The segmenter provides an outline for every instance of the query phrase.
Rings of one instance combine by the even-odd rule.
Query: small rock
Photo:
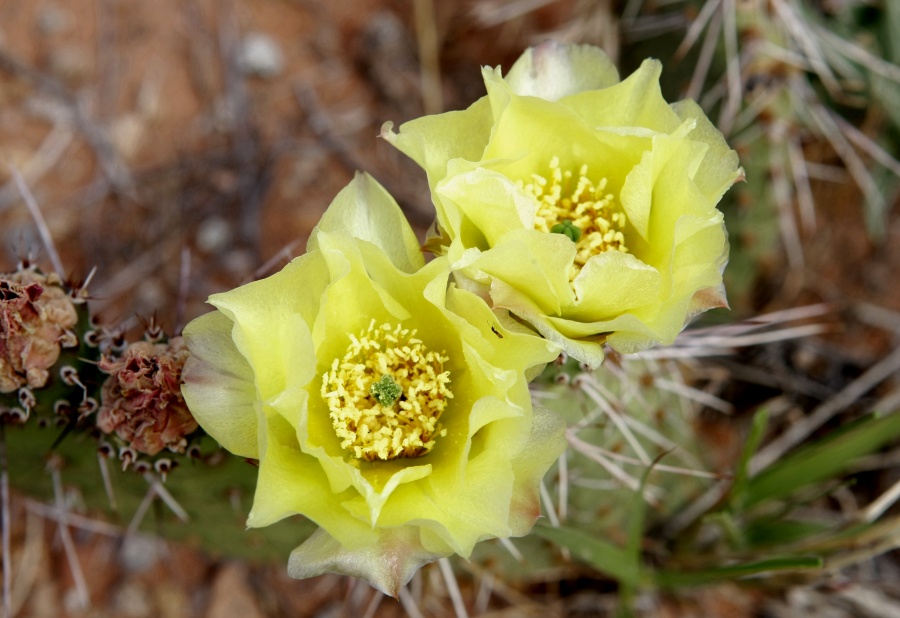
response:
[[[74,25],[74,19],[72,13],[56,5],[50,5],[43,8],[40,12],[37,18],[37,27],[39,32],[43,35],[47,36],[66,32],[71,30]]]
[[[233,237],[231,226],[228,221],[221,217],[211,217],[204,220],[197,231],[196,238],[197,247],[203,252],[209,254],[213,254],[218,253],[224,250],[231,244]]]
[[[241,45],[239,60],[239,66],[245,75],[266,78],[271,78],[280,74],[284,67],[284,58],[279,46],[273,38],[263,33],[250,33],[244,39]]]

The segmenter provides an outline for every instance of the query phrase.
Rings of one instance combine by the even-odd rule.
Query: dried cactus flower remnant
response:
[[[99,429],[108,434],[114,433],[136,451],[149,455],[155,455],[164,449],[179,453],[184,452],[188,436],[198,428],[198,424],[189,411],[181,393],[181,373],[189,352],[181,337],[176,337],[165,343],[136,342],[129,345],[120,357],[102,359],[99,368],[109,375],[102,387],[100,408],[97,414],[96,423]]]
[[[395,134],[387,123],[381,135],[425,169],[437,211],[437,235],[426,246],[448,256],[452,269],[486,291],[495,307],[507,309],[578,360],[595,367],[602,361],[604,343],[624,354],[672,342],[690,318],[703,310],[727,305],[721,278],[728,255],[727,236],[717,204],[729,186],[743,177],[736,154],[693,100],[667,104],[659,90],[660,62],[648,59],[624,81],[603,51],[588,45],[562,45],[550,42],[526,51],[504,77],[498,69],[483,68],[487,95],[465,110],[419,118],[403,124]]]
[[[79,345],[73,330],[78,319],[74,302],[63,287],[60,278],[54,274],[45,275],[33,269],[22,269],[13,273],[0,274],[0,393],[10,393],[20,388],[39,389],[46,385],[50,376],[50,370],[56,363],[63,347],[73,347]]]
[[[539,481],[565,447],[564,424],[556,414],[532,407],[527,377],[558,356],[557,347],[521,328],[510,330],[478,295],[452,285],[446,257],[425,263],[416,238],[395,201],[372,179],[361,174],[336,197],[312,234],[307,252],[271,277],[210,298],[218,310],[194,320],[184,330],[191,354],[185,369],[184,395],[200,425],[226,448],[239,455],[259,460],[259,474],[248,526],[262,527],[298,513],[320,525],[319,530],[292,552],[287,572],[298,579],[333,571],[362,578],[393,596],[423,564],[454,553],[468,557],[480,540],[528,534],[540,511]]]

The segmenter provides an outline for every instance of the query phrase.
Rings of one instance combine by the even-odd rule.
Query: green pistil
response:
[[[372,383],[370,387],[370,393],[381,406],[385,408],[391,407],[400,397],[402,393],[402,389],[392,377],[388,375],[383,375],[381,379],[377,382]]]
[[[553,226],[550,230],[551,233],[563,234],[569,238],[573,242],[577,242],[580,238],[582,234],[582,230],[574,224],[572,220],[566,219],[561,222]]]

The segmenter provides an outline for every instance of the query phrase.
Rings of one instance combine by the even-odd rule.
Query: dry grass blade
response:
[[[472,4],[471,13],[481,27],[490,28],[521,17],[531,12],[557,1],[558,0],[515,0],[511,1],[476,2]]]
[[[440,47],[435,19],[433,0],[414,0],[414,7],[416,34],[420,67],[420,79],[424,114],[429,115],[437,114],[443,111],[443,100],[439,54]]]
[[[864,509],[862,520],[868,523],[875,521],[900,499],[900,481],[897,481],[886,491]]]
[[[816,221],[815,204],[809,179],[809,173],[799,138],[795,136],[787,139],[786,143],[791,173],[793,181],[802,228],[806,234],[812,234],[816,228]]]
[[[17,168],[13,165],[7,164],[8,167],[21,196],[27,207],[41,238],[55,272],[62,277],[66,275],[65,274],[62,263],[45,220],[34,197]]]
[[[21,173],[27,184],[35,184],[56,166],[62,156],[74,140],[74,132],[62,122],[57,122],[38,148],[34,155],[22,166]],[[12,180],[0,189],[0,212],[14,203],[19,197],[20,193],[16,181]]]
[[[60,537],[75,586],[75,602],[77,607],[82,610],[86,610],[90,605],[89,593],[83,571],[68,525],[68,511],[65,501],[60,473],[56,466],[51,466],[51,471],[57,516],[58,528]]]
[[[41,574],[44,567],[44,519],[35,513],[29,512],[26,518],[26,528],[24,546],[16,568],[16,577],[13,584],[11,605],[12,609],[12,616],[22,615],[21,611]]]

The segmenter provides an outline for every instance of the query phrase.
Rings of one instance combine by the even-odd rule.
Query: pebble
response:
[[[74,16],[71,12],[55,5],[50,5],[43,8],[40,12],[37,18],[37,27],[40,33],[44,35],[52,35],[71,31],[75,24]]]
[[[196,242],[198,249],[207,254],[214,254],[223,251],[229,247],[233,240],[233,235],[231,226],[227,220],[221,217],[214,216],[204,220],[197,230],[196,238]]]
[[[278,76],[284,69],[284,58],[280,48],[274,39],[265,33],[249,33],[242,42],[239,59],[239,66],[245,75],[266,78],[272,78]]]

